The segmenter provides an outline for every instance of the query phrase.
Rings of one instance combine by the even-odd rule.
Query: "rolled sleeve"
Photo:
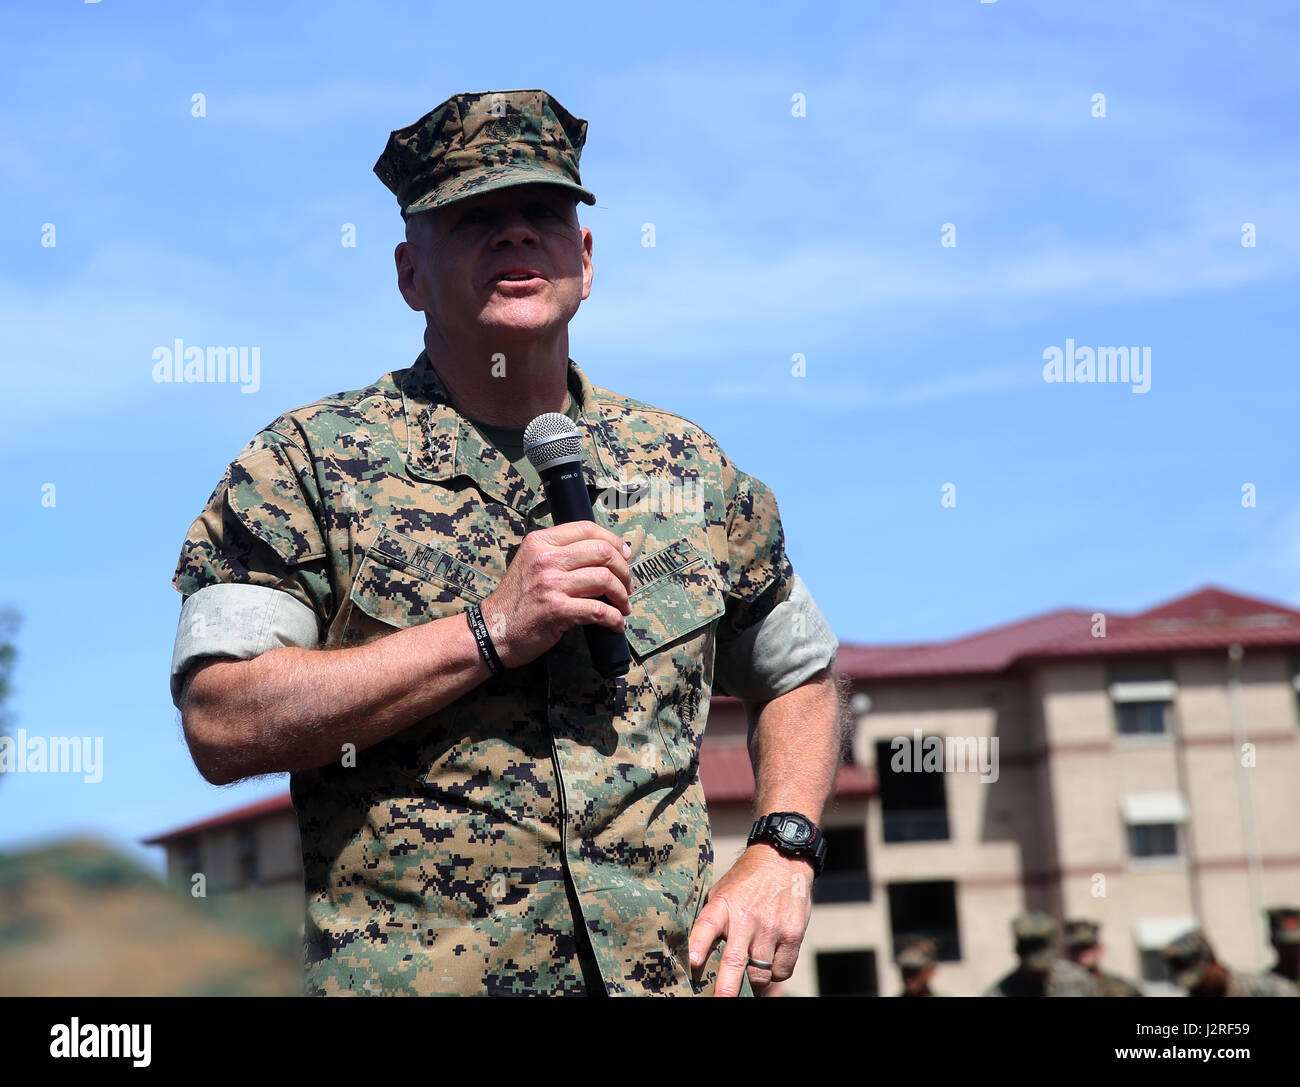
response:
[[[717,685],[733,696],[751,701],[767,701],[793,690],[833,663],[838,653],[838,641],[801,578],[794,573],[788,596],[771,610],[766,617],[718,649],[715,665]]]
[[[315,648],[320,640],[318,621],[314,611],[283,591],[250,584],[215,584],[201,589],[183,602],[174,648],[171,670],[171,690],[173,702],[178,708],[186,674],[201,658],[251,659],[277,647]]]
[[[171,584],[185,597],[173,653],[171,676],[172,701],[177,704],[186,672],[202,657],[248,658],[284,645],[310,647],[319,644],[320,632],[327,629],[334,607],[321,505],[310,458],[287,436],[269,428],[257,437],[229,467],[186,536]]]

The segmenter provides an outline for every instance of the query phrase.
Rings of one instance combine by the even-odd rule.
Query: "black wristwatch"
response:
[[[827,848],[823,834],[811,820],[796,812],[777,812],[761,817],[753,824],[747,840],[747,846],[759,841],[767,842],[786,855],[804,857],[812,861],[816,875],[820,875],[825,863]]]

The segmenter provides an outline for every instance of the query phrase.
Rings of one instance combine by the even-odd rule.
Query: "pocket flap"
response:
[[[230,465],[226,501],[230,509],[248,531],[271,547],[287,565],[298,565],[325,555],[324,541],[314,513],[309,507],[294,471],[274,448],[266,447],[240,458]]]
[[[480,603],[496,587],[490,578],[437,547],[419,542],[389,530],[384,530],[365,555],[349,595],[355,607],[374,619],[393,627],[409,627],[462,611],[471,603]]]
[[[639,660],[713,622],[725,612],[725,591],[720,574],[710,558],[683,538],[632,565],[634,590],[630,598],[631,614],[626,617],[625,629],[630,648]]]

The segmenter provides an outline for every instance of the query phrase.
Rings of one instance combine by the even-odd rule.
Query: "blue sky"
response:
[[[792,560],[844,642],[940,639],[1060,606],[1134,611],[1209,583],[1300,605],[1300,507],[1294,422],[1300,337],[1299,18],[1290,4],[932,2],[789,6],[666,4],[634,17],[597,10],[544,26],[534,5],[494,4],[492,23],[427,4],[388,4],[362,17],[350,3],[27,4],[0,12],[0,351],[8,393],[0,435],[0,600],[22,611],[13,724],[37,735],[104,736],[104,780],[14,773],[0,783],[0,848],[88,830],[122,844],[284,789],[284,777],[214,789],[193,770],[165,682],[180,600],[169,583],[183,535],[230,459],[278,413],[409,364],[421,348],[422,321],[396,293],[391,254],[401,230],[394,199],[370,171],[389,134],[458,91],[542,86],[590,125],[581,176],[599,202],[579,215],[594,234],[595,287],[571,326],[571,354],[595,382],[694,419],[778,495]],[[151,352],[174,342],[260,346],[261,386],[155,384]],[[1151,387],[1043,382],[1043,352],[1073,343],[1150,347]],[[339,244],[344,222],[356,225],[356,247]],[[1255,223],[1257,245],[1242,247],[1242,224]],[[640,245],[645,222],[655,223],[656,247]],[[943,223],[955,225],[957,245],[941,246]],[[206,117],[192,117],[192,95],[205,95]]]

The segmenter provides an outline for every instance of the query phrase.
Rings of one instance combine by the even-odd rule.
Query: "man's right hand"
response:
[[[206,780],[222,785],[257,774],[313,769],[338,761],[345,742],[357,753],[446,707],[484,681],[488,672],[462,613],[400,629],[363,645],[337,649],[280,647],[248,660],[209,658],[190,670],[182,696],[182,722],[194,761]],[[622,631],[628,604],[630,573],[621,538],[587,520],[527,534],[501,582],[480,606],[498,654],[506,667],[525,665],[554,645],[570,626],[595,622]],[[614,606],[596,598],[606,594]]]
[[[624,630],[624,615],[630,614],[629,595],[631,586],[627,544],[616,534],[587,519],[527,533],[499,586],[482,602],[481,609],[498,656],[507,669],[528,664],[554,645],[572,626],[596,623],[617,631]]]

